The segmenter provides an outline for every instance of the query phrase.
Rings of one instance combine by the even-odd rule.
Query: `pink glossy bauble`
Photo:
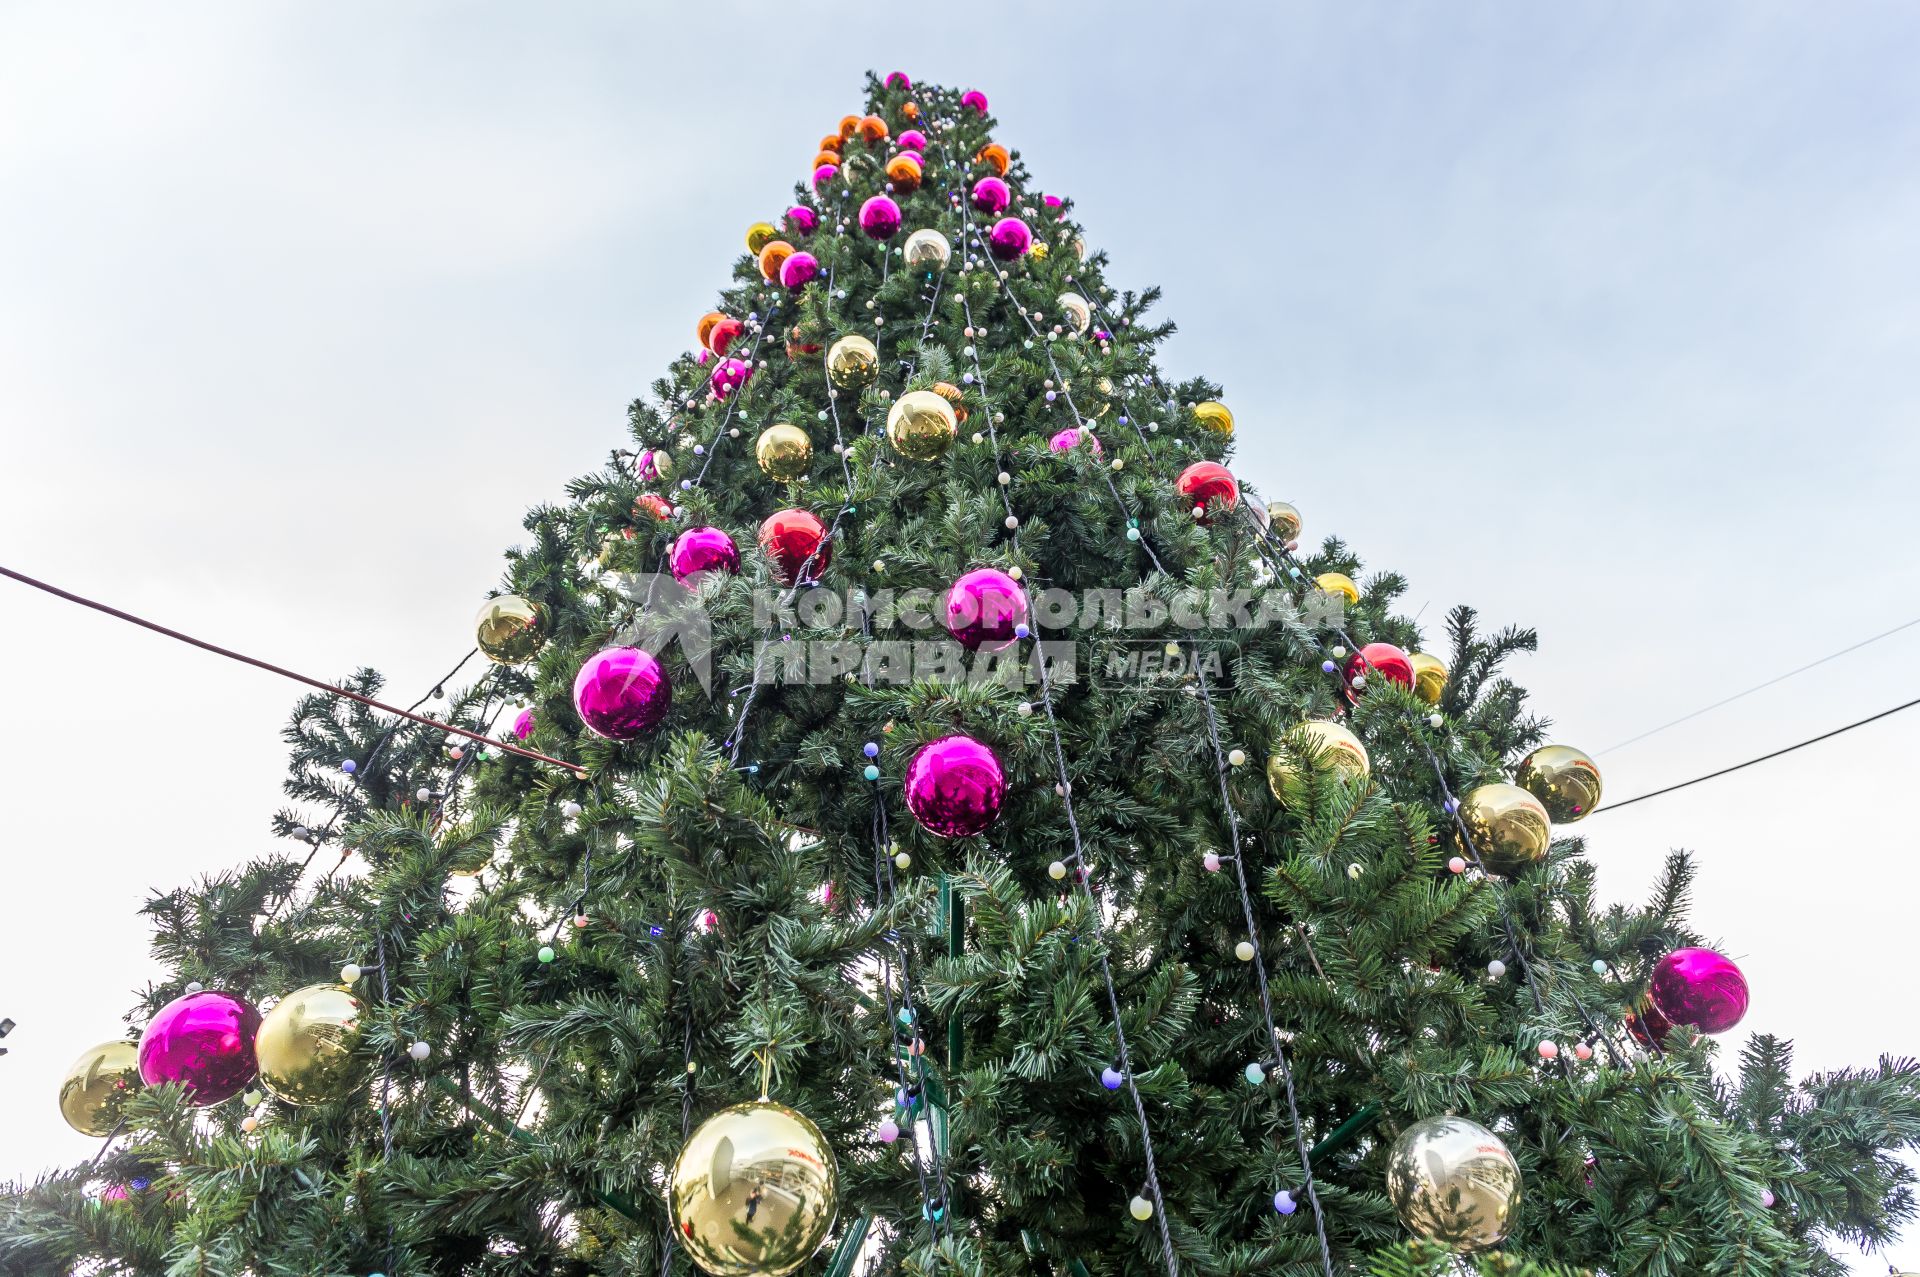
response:
[[[149,1022],[138,1045],[137,1058],[141,1077],[148,1086],[177,1082],[185,1088],[189,1102],[200,1108],[220,1103],[244,1090],[259,1073],[253,1043],[263,1018],[253,1006],[232,994],[211,990],[183,995],[162,1007]]]
[[[512,729],[515,738],[523,741],[529,738],[533,732],[536,720],[535,710],[530,707],[521,711],[516,717]]]
[[[810,252],[798,251],[788,256],[780,268],[780,283],[791,291],[798,291],[820,274],[819,261]]]
[[[1043,196],[1043,203],[1046,208],[1051,209],[1057,209],[1062,207],[1064,202],[1062,198],[1056,195],[1047,194]]]
[[[1028,601],[1023,589],[1008,573],[994,568],[979,568],[962,575],[949,589],[945,603],[945,623],[950,633],[967,649],[992,651],[1002,650],[1016,638],[1016,628],[1027,623],[1029,615]]]
[[[1176,490],[1187,500],[1189,507],[1205,510],[1213,501],[1218,501],[1230,508],[1238,503],[1238,484],[1226,467],[1212,461],[1200,461],[1190,465],[1176,478]],[[1202,514],[1201,521],[1208,522],[1208,515]]]
[[[804,567],[809,580],[819,580],[831,558],[831,542],[827,540],[827,529],[818,518],[806,510],[791,508],[775,512],[764,521],[759,531],[758,539],[772,566],[776,577],[782,584],[793,585]]]
[[[735,390],[744,385],[753,372],[751,366],[738,358],[725,358],[718,363],[710,375],[710,389],[717,398],[724,400]]]
[[[897,145],[904,150],[909,150],[919,153],[924,153],[927,147],[927,139],[920,131],[912,129],[902,131],[897,140]]]
[[[584,724],[597,735],[617,741],[633,740],[651,731],[663,721],[671,707],[671,687],[664,668],[654,656],[636,647],[611,647],[596,653],[583,664],[574,680],[574,704]]]
[[[669,569],[676,580],[685,585],[699,573],[716,570],[736,575],[740,567],[740,555],[736,544],[730,535],[719,527],[697,526],[685,529],[674,541],[669,552]]]
[[[990,215],[998,215],[1010,205],[1011,193],[1007,183],[999,177],[989,175],[979,179],[972,188],[971,201],[976,209]]]
[[[962,95],[961,106],[971,109],[984,116],[988,111],[988,100],[985,94],[978,90],[970,90]]]
[[[859,224],[863,232],[871,238],[882,240],[890,238],[899,231],[901,223],[901,211],[899,205],[889,196],[883,194],[870,197],[862,205],[859,212]]]
[[[986,745],[965,735],[951,735],[928,742],[918,750],[909,764],[903,785],[910,812],[923,827],[942,838],[976,835],[992,825],[1002,810],[1006,789],[1005,775],[996,754]]]
[[[635,461],[636,476],[643,481],[664,478],[668,464],[667,454],[663,451],[649,448],[641,451]]]
[[[1347,669],[1348,676],[1365,673],[1371,679],[1375,675],[1406,688],[1413,688],[1414,676],[1411,660],[1406,652],[1394,645],[1382,642],[1365,644],[1350,660]]]
[[[838,172],[837,166],[823,164],[816,167],[812,174],[811,183],[813,188],[817,191],[831,181]]]
[[[1010,261],[1019,258],[1028,252],[1032,245],[1032,233],[1026,224],[1018,218],[1008,217],[996,223],[988,234],[988,245],[991,253],[997,260]]]
[[[911,86],[911,80],[904,72],[896,70],[888,73],[884,82],[885,86],[889,89],[909,90]]]
[[[1670,952],[1657,962],[1650,981],[1649,994],[1654,1006],[1673,1024],[1686,1024],[1706,1034],[1723,1033],[1738,1024],[1748,1009],[1749,991],[1744,976],[1733,961],[1712,949],[1686,948]]]
[[[1067,427],[1054,434],[1049,441],[1049,449],[1055,452],[1070,452],[1081,443],[1083,437],[1090,447],[1094,457],[1098,458],[1102,456],[1102,448],[1097,438],[1090,432],[1084,433],[1077,427]]]
[[[788,209],[784,216],[785,225],[793,232],[801,237],[810,236],[818,227],[818,216],[814,210],[803,205],[797,205]]]

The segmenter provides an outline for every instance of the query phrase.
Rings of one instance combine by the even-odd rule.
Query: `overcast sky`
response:
[[[1163,286],[1169,374],[1215,377],[1239,420],[1238,471],[1383,567],[1404,571],[1431,635],[1454,602],[1541,630],[1541,651],[1515,668],[1564,741],[1593,751],[1920,614],[1920,429],[1920,7],[1215,3],[1194,17],[1159,3],[813,12],[786,5],[19,4],[0,16],[0,563],[323,677],[376,664],[409,702],[460,653],[522,514],[624,440],[624,408],[689,341],[752,223],[782,210],[820,135],[858,103],[868,67],[987,91],[1007,142],[1051,190],[1069,192],[1119,287]],[[137,908],[148,894],[269,849],[290,686],[0,580],[0,655],[10,679],[0,757],[0,1013],[20,1022],[0,1063],[0,1177],[92,1155],[56,1114],[56,1080],[80,1048],[111,1035],[152,969]],[[1841,1067],[1920,1047],[1911,998],[1920,711],[1743,773],[1583,824],[1610,897],[1639,899],[1672,846],[1699,856],[1697,924],[1741,960],[1755,994],[1745,1026],[1795,1038],[1802,1069]],[[1914,695],[1920,626],[1600,761],[1611,798],[1655,788],[1865,716]],[[1920,1238],[1892,1257],[1920,1269]]]

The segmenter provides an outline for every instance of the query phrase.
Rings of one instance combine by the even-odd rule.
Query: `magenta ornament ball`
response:
[[[654,729],[666,716],[672,703],[671,687],[665,671],[657,659],[639,648],[615,647],[600,651],[584,663],[574,681],[574,704],[584,724],[597,735],[617,741],[632,740]]]
[[[670,570],[676,581],[686,584],[699,573],[715,570],[737,575],[740,567],[740,555],[737,545],[728,533],[718,527],[699,526],[686,529],[674,541],[669,553]]]
[[[927,146],[927,139],[919,130],[909,129],[902,132],[897,139],[897,145],[904,150],[909,150],[923,154]]]
[[[945,624],[957,641],[970,650],[1000,651],[1016,638],[1016,627],[1027,624],[1029,614],[1028,600],[1021,586],[1006,572],[993,568],[980,568],[964,574],[953,583],[945,598]]]
[[[884,195],[874,195],[864,202],[859,213],[859,224],[863,232],[871,238],[881,240],[890,238],[899,231],[901,223],[901,211],[899,206],[891,197]]]
[[[911,80],[904,72],[896,70],[887,74],[884,84],[888,89],[900,89],[905,90],[911,88]]]
[[[138,1068],[145,1084],[179,1083],[185,1087],[189,1102],[200,1108],[217,1104],[243,1091],[259,1073],[253,1041],[263,1019],[254,1006],[231,994],[209,990],[178,997],[155,1013],[143,1033],[137,1051]]]
[[[1718,952],[1704,948],[1685,948],[1668,953],[1656,964],[1650,982],[1650,994],[1654,1007],[1671,1023],[1688,1025],[1707,1035],[1731,1030],[1746,1014],[1750,997],[1745,978],[1734,962]]]
[[[835,165],[821,164],[813,172],[811,181],[813,188],[817,191],[823,186],[832,180],[838,170]]]
[[[1043,196],[1043,203],[1046,208],[1055,209],[1062,207],[1063,201],[1061,197],[1051,194],[1047,194]]]
[[[1011,202],[1010,188],[1000,177],[988,175],[979,179],[972,188],[971,199],[975,208],[990,215],[996,215],[1004,211]]]
[[[751,374],[751,366],[736,358],[725,358],[717,364],[710,375],[710,388],[717,398],[724,400],[736,389],[743,385]]]
[[[986,745],[966,735],[952,735],[932,740],[920,748],[911,760],[904,781],[905,798],[911,814],[928,831],[944,838],[976,835],[991,826],[1001,813],[1006,791],[1005,775],[996,754]]]
[[[817,277],[820,271],[818,260],[810,252],[798,251],[789,255],[780,266],[780,283],[789,290],[798,290]]]
[[[515,720],[512,729],[514,736],[518,739],[523,741],[529,738],[535,727],[535,711],[530,707],[521,711]]]
[[[988,240],[990,252],[997,260],[1008,261],[1016,259],[1028,252],[1032,244],[1032,233],[1025,223],[1016,217],[1007,217],[996,223],[989,233]]]
[[[793,231],[802,236],[810,236],[818,227],[818,216],[814,210],[803,205],[797,205],[788,209],[784,216],[785,223]]]
[[[1078,427],[1067,427],[1054,434],[1049,441],[1049,449],[1055,452],[1069,452],[1081,442],[1083,435]],[[1089,432],[1084,436],[1091,449],[1093,455],[1097,458],[1102,457],[1102,448],[1098,440]]]
[[[984,116],[988,110],[988,100],[985,94],[978,90],[969,90],[961,97],[961,105],[974,110]]]

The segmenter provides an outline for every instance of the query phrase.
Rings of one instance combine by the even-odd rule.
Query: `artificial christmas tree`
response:
[[[1501,664],[1535,639],[1453,612],[1440,660],[1343,543],[1300,555],[1301,514],[1224,465],[1237,424],[1211,383],[1162,381],[1146,295],[1114,294],[1066,201],[1044,192],[992,132],[985,96],[914,86],[896,72],[822,142],[794,206],[750,230],[734,286],[696,327],[701,346],[630,411],[634,445],[536,511],[475,636],[494,666],[441,712],[484,744],[319,695],[298,706],[283,833],[303,848],[155,900],[156,948],[175,975],[133,1017],[151,1035],[203,1004],[226,1010],[211,1052],[87,1091],[78,1126],[116,1131],[100,1159],[10,1195],[0,1209],[0,1263],[7,1272],[767,1274],[791,1271],[1124,1274],[1435,1272],[1472,1250],[1489,1272],[1549,1263],[1619,1274],[1838,1273],[1825,1240],[1885,1241],[1912,1210],[1901,1151],[1920,1139],[1920,1071],[1904,1060],[1794,1085],[1786,1046],[1756,1037],[1731,1085],[1715,1081],[1710,1040],[1746,1003],[1737,968],[1684,929],[1690,868],[1676,855],[1646,909],[1604,908],[1573,822],[1599,802],[1600,774],[1579,750],[1551,747]]]

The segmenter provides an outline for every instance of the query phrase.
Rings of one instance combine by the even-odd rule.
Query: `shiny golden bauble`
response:
[[[1284,543],[1290,544],[1298,539],[1303,525],[1301,513],[1292,504],[1281,501],[1272,501],[1267,504],[1269,528],[1273,535]]]
[[[963,424],[968,420],[969,412],[965,406],[963,393],[958,386],[946,382],[935,382],[931,389],[946,399],[953,408],[958,423]]]
[[[315,984],[291,992],[267,1012],[256,1035],[255,1045],[260,1081],[267,1091],[282,1101],[297,1105],[314,1105],[336,1100],[348,1092],[354,1081],[353,1050],[358,1037],[361,1006],[348,987],[337,984]]]
[[[764,430],[756,440],[755,453],[760,469],[770,477],[780,482],[793,482],[804,478],[810,470],[813,452],[811,440],[803,429],[788,423],[777,423]]]
[[[1205,401],[1195,405],[1193,410],[1196,418],[1205,429],[1224,436],[1231,436],[1234,428],[1233,414],[1225,405],[1217,401]]]
[[[837,1171],[832,1151],[818,1127],[798,1111],[764,1100],[727,1107],[703,1122],[686,1142],[673,1169],[667,1197],[678,1240],[698,1265],[714,1277],[780,1277],[804,1265],[824,1240],[837,1211]]]
[[[757,256],[766,245],[778,237],[779,230],[769,223],[758,222],[751,225],[746,232],[746,245],[750,253]]]
[[[1075,332],[1083,334],[1088,331],[1091,324],[1091,306],[1085,298],[1074,292],[1064,292],[1056,299],[1056,306]]]
[[[1449,675],[1448,667],[1437,658],[1425,653],[1415,652],[1409,655],[1414,680],[1413,689],[1417,695],[1428,704],[1438,704],[1445,690]]]
[[[79,1134],[94,1137],[108,1136],[119,1123],[118,1104],[122,1098],[143,1085],[137,1062],[137,1045],[124,1040],[115,1040],[97,1045],[84,1052],[68,1069],[60,1084],[59,1103],[64,1120]]]
[[[496,664],[520,665],[534,656],[545,641],[547,630],[545,615],[540,606],[519,595],[507,594],[487,600],[476,617],[476,642],[483,653]]]
[[[1491,1247],[1506,1237],[1516,1221],[1522,1186],[1521,1170],[1499,1136],[1465,1118],[1442,1116],[1414,1122],[1394,1143],[1387,1167],[1387,1192],[1404,1226],[1416,1235],[1460,1253]]]
[[[1545,807],[1530,792],[1508,783],[1490,783],[1476,787],[1464,797],[1458,812],[1482,867],[1490,873],[1509,877],[1546,857],[1551,838],[1551,822]]]
[[[1045,260],[1050,252],[1049,246],[1042,240],[1035,238],[1032,243],[1029,252],[1032,257],[1038,260]]]
[[[874,382],[878,374],[878,351],[871,339],[859,334],[849,334],[834,341],[827,351],[825,366],[830,385],[841,390],[861,390]]]
[[[1087,249],[1083,238],[1076,236],[1071,240],[1070,247],[1077,259],[1084,262],[1087,255]]]
[[[1599,803],[1602,792],[1602,778],[1592,759],[1577,748],[1561,745],[1548,745],[1535,750],[1523,760],[1515,776],[1516,783],[1540,801],[1553,821],[1563,823],[1576,822],[1592,812]]]
[[[1360,591],[1351,578],[1345,574],[1337,572],[1322,573],[1314,579],[1320,592],[1342,596],[1348,606],[1358,605],[1360,598]]]
[[[911,233],[903,244],[903,259],[907,268],[942,273],[948,266],[951,256],[951,245],[946,236],[939,231],[929,228],[922,228]]]
[[[902,395],[893,405],[888,414],[887,429],[889,440],[901,454],[913,460],[927,461],[939,458],[948,450],[957,434],[957,419],[953,408],[944,397],[932,390],[918,390]]]
[[[1285,804],[1297,803],[1305,794],[1299,763],[1302,758],[1313,759],[1352,778],[1365,779],[1370,773],[1370,761],[1363,743],[1344,725],[1328,721],[1314,721],[1301,724],[1294,729],[1278,751],[1269,758],[1266,771],[1270,789],[1276,799]]]

